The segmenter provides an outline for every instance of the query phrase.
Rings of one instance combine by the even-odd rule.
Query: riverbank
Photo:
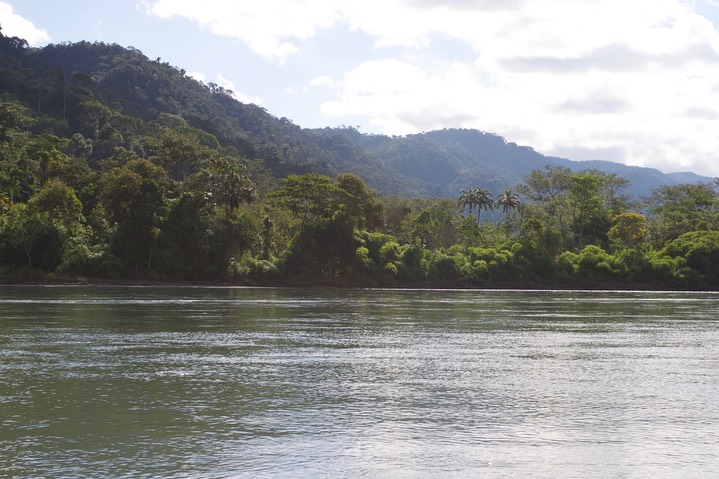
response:
[[[271,281],[259,283],[249,283],[226,277],[201,280],[186,280],[139,278],[118,278],[112,279],[96,277],[43,274],[9,275],[0,276],[0,286],[26,285],[51,286],[141,286],[164,287],[254,287],[290,288],[297,287],[322,288],[371,288],[394,289],[467,289],[486,290],[490,289],[509,290],[583,290],[618,291],[719,291],[719,285],[700,288],[666,282],[635,282],[605,279],[573,279],[569,281],[533,281],[501,282],[494,284],[473,284],[460,281],[444,282],[422,281],[391,284],[372,284],[365,282],[347,280],[329,281]]]

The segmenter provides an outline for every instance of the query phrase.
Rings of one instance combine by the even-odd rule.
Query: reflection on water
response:
[[[215,288],[3,287],[0,296],[0,477],[545,477],[711,477],[719,460],[719,323],[719,295],[706,293],[324,290]]]

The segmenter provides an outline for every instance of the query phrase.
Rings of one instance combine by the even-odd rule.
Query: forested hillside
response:
[[[86,42],[30,48],[23,39],[0,36],[0,278],[6,281],[61,278],[221,281],[246,284],[303,284],[525,286],[571,285],[615,282],[670,287],[719,287],[719,183],[689,175],[679,182],[654,170],[631,169],[610,163],[582,164],[546,157],[491,134],[466,130],[447,130],[403,137],[364,135],[351,128],[307,130],[254,105],[239,104],[226,89],[189,78],[183,70],[146,57],[136,49]],[[646,178],[642,197],[632,193],[630,179]]]
[[[653,168],[633,167],[606,161],[573,161],[561,158],[545,156],[526,146],[520,146],[494,134],[468,129],[449,129],[399,137],[390,137],[382,135],[365,135],[352,128],[327,129],[324,134],[342,134],[396,172],[406,177],[420,181],[426,194],[436,196],[454,197],[457,191],[481,183],[495,192],[520,184],[525,176],[535,169],[548,165],[565,167],[576,172],[587,169],[593,169],[622,176],[629,181],[625,192],[638,200],[650,196],[651,190],[663,186],[712,180],[689,172],[671,173],[667,174]]]

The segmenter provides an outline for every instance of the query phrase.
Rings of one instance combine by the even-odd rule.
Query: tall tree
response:
[[[519,207],[520,203],[518,195],[513,192],[511,188],[506,190],[497,197],[496,206],[501,208],[506,217],[510,211],[515,209]]]
[[[38,188],[38,179],[37,174],[40,167],[39,162],[30,156],[29,150],[33,140],[27,129],[35,122],[27,108],[19,104],[10,102],[0,102],[0,195],[12,201],[27,201]]]
[[[329,177],[313,173],[309,173],[301,176],[291,175],[281,181],[281,188],[269,195],[270,199],[286,207],[294,216],[300,220],[300,229],[311,226],[323,219],[331,219],[336,210],[339,188]]]
[[[666,242],[674,239],[687,232],[703,230],[714,230],[719,229],[719,181],[712,183],[684,184],[669,186],[665,186],[655,189],[649,201],[650,225],[653,241],[656,246],[661,246]]]
[[[470,189],[468,190],[461,190],[457,205],[458,209],[463,210],[467,207],[469,211],[470,216],[473,210],[476,205],[476,195],[474,189]]]
[[[130,160],[126,165],[104,172],[98,183],[100,202],[110,223],[116,228],[113,250],[127,266],[130,273],[144,273],[152,267],[152,250],[164,202],[165,191],[169,188],[170,183],[164,169],[144,159]]]
[[[488,190],[478,187],[473,190],[474,192],[477,209],[477,221],[479,225],[480,219],[480,214],[482,209],[486,210],[485,211],[493,209],[494,205],[494,202],[492,198],[492,194]]]
[[[646,239],[647,233],[647,218],[642,214],[630,212],[623,212],[613,218],[613,225],[608,232],[608,236],[612,243],[619,249],[631,248],[636,249],[640,247]]]
[[[372,228],[380,225],[382,213],[382,204],[377,200],[375,192],[369,188],[359,176],[349,173],[341,173],[337,178],[336,184],[342,193],[339,198],[341,211],[355,227],[362,229],[367,227]]]
[[[457,207],[460,209],[468,208],[470,216],[475,206],[477,207],[477,222],[479,225],[482,208],[486,211],[489,209],[493,209],[494,203],[491,193],[485,189],[480,187],[476,187],[468,190],[462,190],[459,198],[458,199]]]
[[[519,192],[531,200],[529,217],[540,222],[545,231],[557,231],[563,239],[569,238],[570,234],[569,229],[570,225],[568,202],[567,198],[569,191],[571,172],[567,167],[546,165],[543,170],[535,170],[524,178],[525,183],[518,187]]]
[[[580,247],[590,244],[606,244],[608,231],[612,225],[612,218],[625,211],[628,206],[625,196],[621,194],[621,190],[628,184],[627,180],[621,178],[614,174],[609,174],[594,170],[585,170],[570,175],[569,190],[569,203],[571,211],[573,239],[573,246]]]

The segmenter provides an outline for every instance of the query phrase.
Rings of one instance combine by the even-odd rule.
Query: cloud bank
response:
[[[50,35],[43,29],[37,28],[33,23],[14,12],[12,5],[5,2],[0,2],[0,23],[3,35],[13,37],[18,37],[27,40],[30,45],[38,45],[46,43],[50,41]]]

